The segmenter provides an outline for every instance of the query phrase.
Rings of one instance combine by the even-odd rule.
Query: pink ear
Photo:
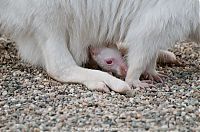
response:
[[[90,54],[93,56],[96,56],[100,53],[101,49],[102,48],[98,48],[90,47],[89,52],[90,50]]]

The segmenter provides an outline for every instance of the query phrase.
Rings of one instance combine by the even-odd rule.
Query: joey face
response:
[[[118,76],[125,77],[128,69],[127,65],[121,54],[118,50],[117,48],[109,48],[103,47],[105,48],[94,48],[91,50],[90,51],[92,57],[101,68],[106,71],[111,72],[117,75]]]

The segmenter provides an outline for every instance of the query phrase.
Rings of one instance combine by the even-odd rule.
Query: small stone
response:
[[[111,94],[111,96],[114,96],[115,94],[116,93],[112,91]]]
[[[74,93],[74,89],[72,87],[69,92],[72,93]]]
[[[35,109],[36,106],[34,104],[30,104],[29,107],[31,109]]]
[[[136,113],[135,118],[137,119],[141,119],[142,117],[143,116],[139,113]]]
[[[129,101],[132,103],[134,103],[134,98],[129,98]]]
[[[168,125],[164,125],[160,127],[163,129],[168,129]]]
[[[0,101],[0,106],[1,106],[5,105],[6,101]]]
[[[185,116],[186,114],[186,112],[181,112],[181,116]]]
[[[2,95],[5,96],[9,93],[7,91],[3,91]]]
[[[39,96],[35,96],[35,100],[39,100],[41,98]]]
[[[44,88],[46,86],[42,85],[39,85],[39,88]]]
[[[3,107],[3,108],[8,109],[9,107],[8,103],[7,105],[6,103]]]
[[[34,128],[33,132],[34,131],[35,132],[39,132],[42,131],[38,128]]]
[[[7,53],[5,56],[6,59],[10,59],[10,57]]]
[[[131,124],[133,128],[138,128],[140,126],[134,121],[133,120]]]
[[[123,113],[122,114],[121,113],[119,117],[121,118],[119,119],[126,119],[126,115],[127,114]]]
[[[21,104],[16,104],[16,107],[21,107]]]
[[[195,109],[196,108],[191,105],[190,104],[187,108],[186,106],[186,111],[190,113],[192,113]]]

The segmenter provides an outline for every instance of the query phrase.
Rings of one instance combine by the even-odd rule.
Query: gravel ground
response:
[[[122,95],[114,92],[108,93],[104,93],[87,90],[85,86],[77,84],[62,84],[53,80],[40,68],[35,67],[23,62],[17,54],[14,43],[4,39],[0,38],[0,122],[0,131],[48,131],[104,131],[176,131],[200,131],[200,50],[200,46],[191,42],[186,42],[181,45],[176,45],[173,51],[177,56],[178,59],[182,62],[183,66],[159,66],[158,69],[168,74],[169,78],[165,79],[163,84],[156,84],[158,88],[135,89],[132,96]]]

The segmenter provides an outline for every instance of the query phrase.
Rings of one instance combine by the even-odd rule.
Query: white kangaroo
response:
[[[129,86],[147,87],[151,84],[143,83],[138,79],[144,70],[153,76],[159,76],[155,70],[156,55],[158,50],[164,50],[179,40],[187,39],[192,36],[194,41],[200,36],[199,7],[199,0],[29,0],[0,0],[0,24],[1,28],[4,33],[10,33],[13,39],[15,40],[22,58],[27,61],[33,64],[39,65],[44,67],[49,75],[55,79],[62,82],[71,82],[82,83],[92,90],[107,91],[110,89],[120,93],[124,93],[131,89]],[[114,77],[104,72],[82,68],[80,66],[88,61],[88,46],[100,46],[109,41],[113,43],[121,42],[125,43],[124,47],[128,49],[128,70],[125,82]]]

